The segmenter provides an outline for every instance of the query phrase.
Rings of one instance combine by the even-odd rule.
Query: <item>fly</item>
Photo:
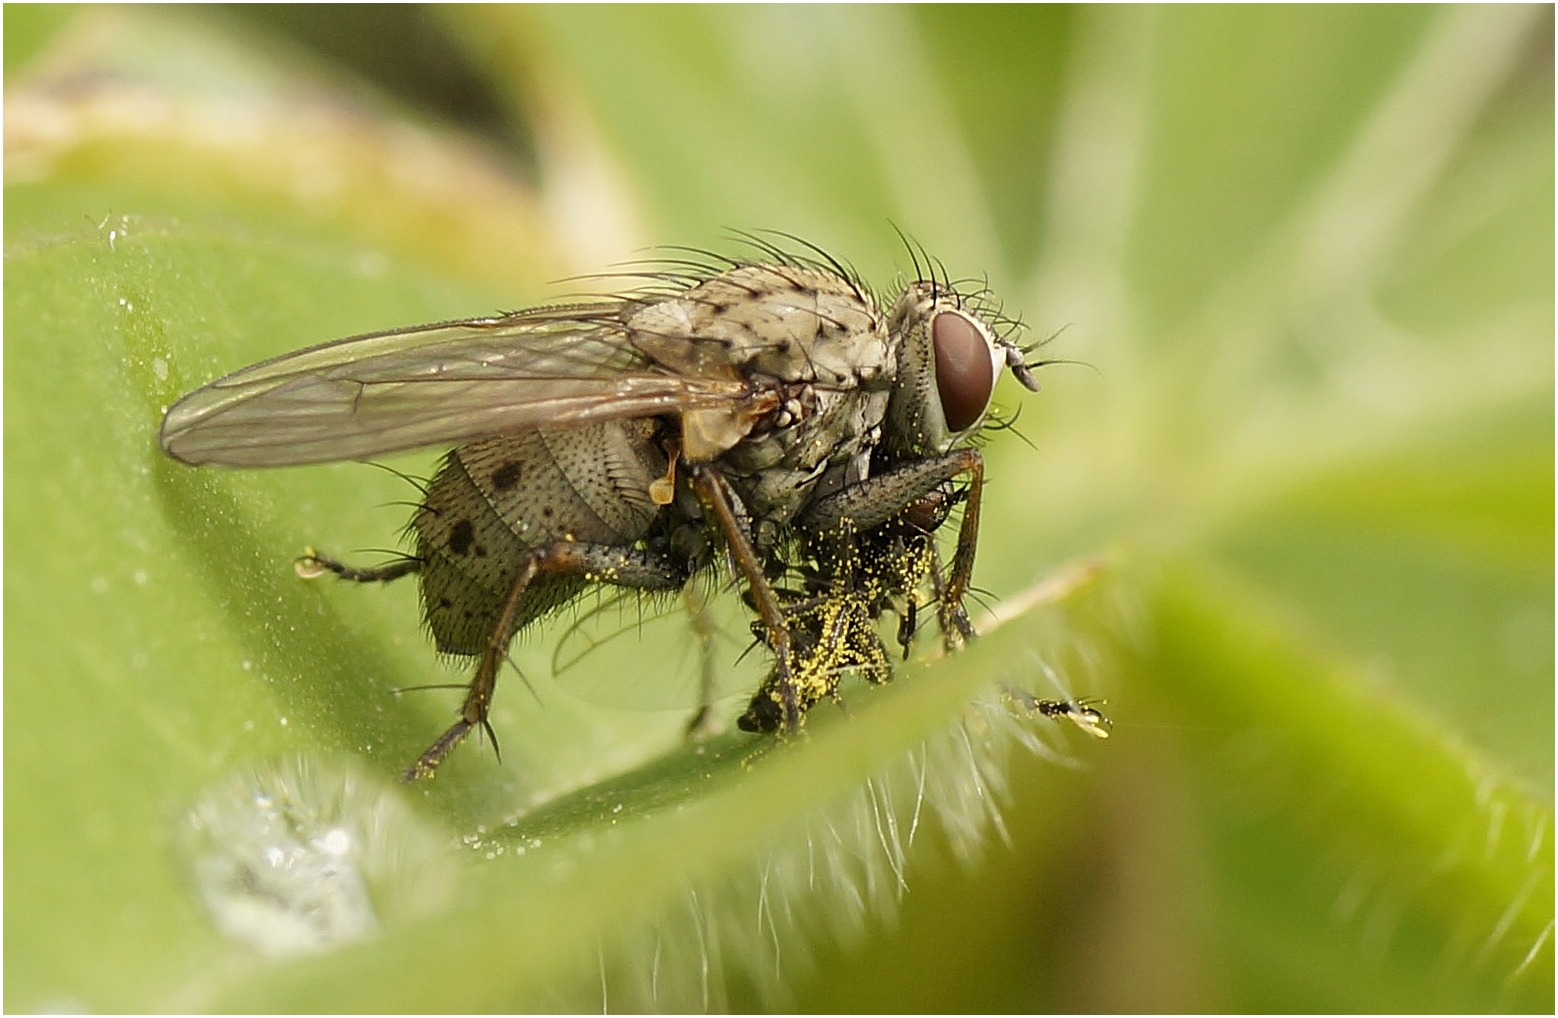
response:
[[[940,526],[953,481],[965,505],[950,570],[918,565],[915,582],[932,572],[942,629],[951,641],[973,635],[962,605],[972,575],[984,462],[967,440],[979,432],[1003,367],[1031,391],[1038,387],[1010,328],[983,290],[967,294],[926,268],[889,303],[880,302],[853,271],[813,247],[802,255],[750,236],[760,258],[677,261],[635,275],[643,285],[628,294],[344,338],[262,362],[196,389],[167,410],[158,438],[167,454],[190,465],[276,467],[373,457],[430,445],[451,445],[412,520],[416,554],[365,570],[313,552],[299,566],[365,583],[418,574],[425,618],[439,650],[478,659],[458,720],[404,772],[408,781],[429,775],[474,728],[486,730],[496,678],[515,633],[602,582],[647,591],[674,591],[723,556],[745,585],[756,629],[775,655],[774,669],[741,719],[744,729],[791,731],[828,688],[818,654],[852,644],[844,656],[875,661],[859,622],[881,614],[881,605],[822,596],[813,615],[774,586],[807,555],[823,561],[861,534],[878,590],[850,590],[851,597],[902,594],[910,579],[882,572],[905,520],[929,518],[928,534]],[[853,644],[823,637],[830,623],[854,632]]]

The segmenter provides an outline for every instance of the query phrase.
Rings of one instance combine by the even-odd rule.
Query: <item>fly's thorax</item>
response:
[[[631,545],[646,536],[659,509],[649,495],[650,484],[666,472],[666,457],[654,440],[656,421],[640,420],[528,432],[467,443],[448,454],[412,523],[418,539],[425,615],[441,650],[457,653],[478,653],[491,633],[519,569],[534,548],[561,539],[616,546]],[[538,575],[521,602],[517,627],[570,600],[586,583],[582,576]]]
[[[888,314],[888,329],[896,344],[897,367],[893,393],[886,414],[884,449],[893,461],[946,453],[960,439],[976,431],[983,421],[1007,355],[991,326],[969,308],[955,291],[941,285],[920,281],[908,286]]]
[[[643,307],[627,319],[632,344],[664,368],[683,377],[742,380],[754,392],[784,391],[787,405],[768,415],[767,423],[788,424],[809,401],[808,390],[833,392],[884,391],[890,388],[898,365],[881,315],[869,293],[838,273],[791,265],[745,265],[718,274],[678,296]],[[742,407],[693,410],[684,416],[688,457],[709,460],[742,442],[759,422]]]
[[[836,273],[795,266],[745,265],[716,275],[680,295],[641,308],[627,319],[633,345],[664,366],[684,376],[698,377],[759,374],[787,383],[808,381],[830,386],[859,384],[860,377],[873,379],[894,369],[881,316],[870,294]]]
[[[763,422],[743,441],[718,459],[721,469],[759,526],[788,524],[812,499],[826,480],[860,473],[880,435],[890,393],[880,389],[832,390],[809,386],[785,400],[781,410]]]

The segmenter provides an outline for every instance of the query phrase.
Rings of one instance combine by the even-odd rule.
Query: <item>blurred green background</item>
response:
[[[5,957],[7,1010],[436,1010],[788,1008],[830,1011],[1551,1011],[1553,1007],[1553,17],[1551,7],[304,7],[5,7]],[[775,750],[735,734],[687,748],[674,676],[686,633],[658,634],[552,681],[546,631],[515,650],[535,695],[506,678],[495,715],[505,757],[467,746],[429,786],[395,791],[391,778],[445,723],[456,693],[394,698],[391,688],[451,680],[418,632],[414,590],[302,584],[288,563],[307,542],[342,551],[392,546],[409,489],[391,474],[352,464],[255,474],[184,470],[156,452],[156,421],[177,395],[244,364],[338,335],[522,306],[662,243],[741,253],[729,229],[781,229],[848,259],[884,291],[910,267],[894,223],[962,277],[984,277],[1051,355],[1092,366],[1046,368],[1040,395],[1001,389],[1022,433],[994,435],[977,582],[1011,620],[962,654],[817,711],[807,738]],[[267,954],[219,932],[201,899],[199,818],[261,785],[356,817],[377,839],[367,879],[379,927],[323,953]],[[1100,743],[966,704],[998,679],[1047,691],[1048,675],[1075,693],[1108,696],[1115,737]],[[1036,585],[1081,560],[1102,571],[1058,603],[1035,597]],[[733,663],[742,647],[738,609],[715,651]],[[425,473],[431,454],[394,462]]]

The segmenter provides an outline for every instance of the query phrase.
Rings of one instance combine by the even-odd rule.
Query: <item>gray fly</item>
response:
[[[194,466],[275,467],[368,458],[431,445],[452,445],[413,518],[415,555],[366,570],[311,552],[299,568],[368,583],[418,573],[424,617],[440,651],[479,659],[457,721],[404,773],[407,780],[428,776],[473,728],[485,729],[498,671],[516,632],[601,582],[648,591],[673,591],[723,557],[744,583],[759,637],[774,651],[775,667],[740,721],[749,730],[794,730],[837,673],[816,658],[856,644],[823,637],[825,628],[876,619],[884,595],[904,595],[929,572],[944,633],[950,641],[973,634],[961,606],[972,575],[984,462],[968,441],[982,428],[1002,368],[1037,391],[1022,349],[984,290],[962,291],[927,266],[890,303],[881,301],[845,266],[814,248],[804,255],[752,237],[759,258],[676,260],[635,275],[641,285],[628,294],[345,338],[271,359],[212,382],[177,401],[162,420],[160,444],[171,457]],[[852,547],[863,549],[874,585],[832,581],[843,594],[797,601],[778,586],[805,554],[821,562]],[[912,576],[884,573],[907,521],[933,533],[954,498],[964,503],[955,554],[946,575],[917,541]],[[872,665],[874,650],[842,653],[844,664]]]

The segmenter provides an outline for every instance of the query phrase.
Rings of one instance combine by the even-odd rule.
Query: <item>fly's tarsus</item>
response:
[[[468,735],[472,728],[472,724],[462,719],[452,726],[421,755],[401,776],[402,781],[409,783],[433,776],[437,768],[455,747]],[[496,737],[484,719],[481,723],[492,740],[495,754],[499,752]]]
[[[313,579],[330,573],[341,579],[361,583],[387,582],[421,571],[422,561],[414,557],[405,556],[382,566],[361,568],[352,566],[312,548],[305,548],[303,555],[294,560],[294,570],[301,579]]]

